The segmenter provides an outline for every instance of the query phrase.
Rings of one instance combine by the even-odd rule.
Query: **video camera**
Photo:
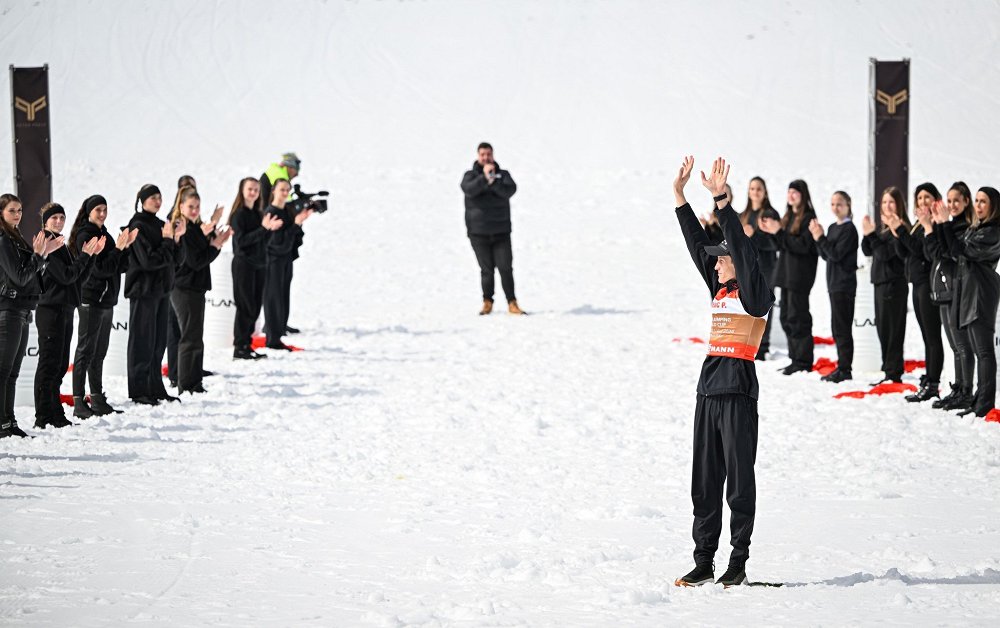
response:
[[[300,186],[296,183],[293,187],[296,198],[289,203],[293,215],[310,209],[318,213],[323,213],[327,211],[328,207],[327,202],[328,192],[322,190],[315,193],[308,193],[301,191]]]

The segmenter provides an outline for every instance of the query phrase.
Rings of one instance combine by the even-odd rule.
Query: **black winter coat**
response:
[[[909,229],[902,225],[897,231],[898,235],[895,245],[899,256],[903,258],[905,263],[905,274],[907,281],[916,286],[930,281],[931,260],[925,249],[926,245],[926,234],[923,226],[918,223],[915,227]]]
[[[859,244],[859,238],[857,230],[852,222],[848,221],[831,225],[826,234],[820,237],[816,244],[819,254],[826,262],[826,276],[828,292],[856,294],[857,288],[857,255]]]
[[[759,266],[757,252],[730,204],[715,212],[728,244],[735,269],[739,298],[748,314],[758,317],[766,317],[774,301],[774,296]],[[708,355],[704,361],[697,388],[698,393],[704,395],[743,394],[756,399],[760,393],[753,360]],[[710,241],[689,204],[676,208],[676,214],[690,254],[698,271],[709,290],[710,299],[714,297],[722,286],[715,270],[715,258],[709,255],[704,248]]]
[[[272,205],[267,208],[266,213],[274,215],[283,221],[282,228],[272,232],[266,241],[267,260],[293,260],[298,257],[298,250],[303,241],[303,231],[300,225],[296,225],[287,205],[283,208],[278,208]]]
[[[952,238],[961,238],[969,224],[962,219],[944,224],[935,225],[933,231],[926,235],[925,250],[932,261],[930,293],[932,301],[940,304],[952,302],[957,278],[957,262],[945,245],[941,231],[946,229],[951,231]]]
[[[94,237],[106,237],[105,247],[92,261],[90,271],[84,278],[81,285],[81,299],[83,304],[101,307],[112,307],[118,303],[121,286],[121,275],[127,271],[129,263],[129,251],[120,251],[115,247],[116,240],[108,231],[105,226],[98,226],[88,221],[79,228],[75,241],[76,248],[73,252],[79,256],[79,247]]]
[[[465,194],[465,219],[468,235],[491,235],[511,233],[510,198],[516,193],[517,187],[509,172],[501,169],[499,164],[495,164],[496,168],[494,182],[489,184],[483,172],[483,166],[475,162],[471,170],[466,172],[461,183],[461,188]]]
[[[958,321],[959,327],[964,327],[977,320],[987,324],[991,328],[995,328],[997,310],[1000,303],[1000,278],[995,270],[1000,259],[1000,224],[992,222],[981,225],[977,228],[970,227],[958,238],[948,230],[941,230],[941,234],[950,253],[957,261],[957,293]]]
[[[233,247],[234,257],[256,268],[265,268],[267,260],[267,240],[270,232],[262,227],[262,214],[254,208],[244,207],[236,210],[232,217],[230,225],[233,230]]]
[[[93,257],[86,253],[81,253],[74,258],[67,244],[49,254],[45,268],[41,275],[41,281],[42,293],[38,304],[46,306],[65,306],[78,307],[81,303],[81,287],[93,265]],[[57,238],[57,234],[46,231],[47,238],[52,239]]]
[[[172,238],[162,238],[162,228],[165,223],[154,214],[146,211],[138,211],[128,223],[128,229],[138,228],[138,235],[129,250],[129,260],[125,278],[125,296],[130,299],[139,298],[161,297],[167,295],[173,287],[175,268],[182,260],[180,248],[176,247]]]
[[[763,215],[774,220],[780,220],[780,215],[774,208],[747,212],[747,223],[754,231],[750,239],[757,251],[761,269],[770,285],[773,289],[778,257],[778,246],[776,236],[765,232],[759,229],[759,218]]]
[[[0,293],[0,310],[19,310],[23,311],[35,309],[41,293],[41,285],[39,273],[43,271],[47,261],[19,242],[13,240],[7,233],[0,229]]]
[[[801,223],[799,234],[792,234],[786,229],[780,230],[776,235],[776,242],[781,253],[778,258],[774,285],[792,291],[809,293],[815,282],[819,255],[813,238],[808,229],[809,222],[816,217],[814,212],[806,210]]]
[[[202,230],[201,225],[189,222],[186,230],[179,242],[182,252],[180,256],[181,260],[176,269],[174,288],[205,293],[212,288],[210,263],[218,257],[220,250],[211,245],[211,240],[215,237],[214,233],[207,237]]]
[[[880,229],[862,238],[861,248],[864,255],[874,257],[871,269],[871,283],[876,284],[888,283],[905,278],[905,262],[900,256],[894,242],[895,238],[888,229]]]

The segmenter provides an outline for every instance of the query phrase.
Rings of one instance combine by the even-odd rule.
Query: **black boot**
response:
[[[697,564],[693,570],[684,576],[675,580],[675,586],[682,587],[692,587],[710,583],[714,580],[714,563]]]
[[[265,358],[266,356],[253,351],[249,345],[235,347],[233,357],[234,359],[253,360]]]
[[[73,396],[74,406],[73,415],[78,418],[85,419],[92,417],[95,413],[91,407],[87,403],[85,397],[81,396]]]
[[[838,368],[827,375],[822,377],[821,380],[833,383],[838,383],[852,379],[852,375],[851,371],[842,370]]]
[[[100,416],[122,413],[122,411],[116,409],[109,404],[105,395],[103,394],[95,393],[91,395],[91,408],[94,414]]]
[[[952,383],[950,384],[951,390],[947,395],[936,400],[932,403],[932,407],[938,409],[947,409],[948,404],[952,402],[960,391],[961,387]]]
[[[724,574],[715,584],[723,584],[726,588],[744,584],[746,580],[745,568],[745,564],[730,564]]]
[[[60,428],[74,425],[64,417],[54,417],[47,419],[36,419],[34,427],[38,429],[44,429],[48,426],[55,428]]]
[[[16,437],[25,438],[29,436],[26,433],[18,427],[16,420],[11,420],[0,423],[0,438],[9,437]]]
[[[938,397],[939,391],[939,386],[938,382],[932,382],[922,378],[921,386],[917,393],[905,397],[907,402],[923,402]]]
[[[961,389],[961,394],[956,397],[945,409],[950,410],[957,410],[962,411],[971,409],[974,401],[974,395],[972,392],[971,386],[966,386]]]

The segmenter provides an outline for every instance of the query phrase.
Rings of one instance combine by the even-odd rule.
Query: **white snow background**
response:
[[[109,197],[112,222],[127,220],[137,188],[150,181],[170,191],[180,173],[196,175],[204,204],[231,203],[239,177],[259,174],[281,151],[299,152],[304,188],[332,190],[331,211],[310,221],[293,285],[292,318],[306,352],[235,364],[225,349],[208,352],[209,393],[176,405],[142,409],[127,403],[123,378],[108,382],[109,394],[127,413],[54,432],[31,430],[30,400],[19,397],[18,418],[38,438],[0,441],[0,623],[21,626],[322,626],[915,625],[995,625],[1000,618],[1000,426],[907,404],[899,397],[833,400],[836,391],[866,388],[868,378],[831,386],[812,374],[783,377],[781,359],[757,365],[761,384],[757,515],[749,579],[789,583],[785,588],[676,589],[671,582],[691,567],[690,448],[696,379],[704,347],[672,340],[707,334],[706,298],[676,227],[670,183],[683,154],[694,153],[701,168],[719,153],[730,159],[738,198],[751,175],[763,175],[779,202],[790,179],[806,178],[825,222],[832,190],[847,189],[863,213],[867,194],[868,58],[911,58],[911,182],[1000,184],[1000,3],[980,2],[493,2],[305,1],[101,2],[0,0],[0,60],[22,66],[49,63],[55,198],[74,210],[92,192]],[[518,297],[531,316],[479,316],[478,269],[465,235],[459,179],[484,139],[520,185],[512,204]],[[822,268],[812,297],[817,335],[830,334]],[[906,357],[923,358],[912,319]],[[692,181],[688,197],[705,209],[710,196]],[[3,150],[0,171],[10,187],[10,151]],[[722,570],[729,556],[727,525],[717,562]],[[0,145],[10,142],[9,124],[0,124]]]

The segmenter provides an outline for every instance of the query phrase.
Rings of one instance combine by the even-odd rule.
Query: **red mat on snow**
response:
[[[867,391],[848,391],[834,395],[834,398],[861,398],[871,395],[878,395],[908,392],[914,392],[918,390],[916,386],[906,383],[887,382],[876,385]]]
[[[252,337],[251,349],[255,350],[263,348],[266,348],[266,337],[262,335],[258,335]],[[301,351],[304,350],[300,347],[292,345],[285,343],[292,351]]]

